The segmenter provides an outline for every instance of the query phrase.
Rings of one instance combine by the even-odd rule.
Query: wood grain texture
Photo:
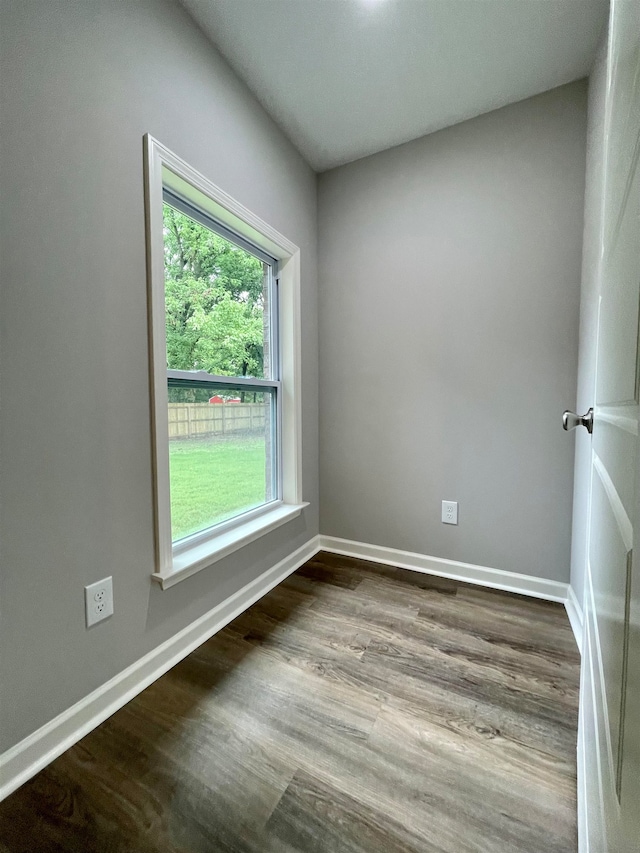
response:
[[[330,554],[321,553],[31,780],[0,805],[0,850],[12,853],[404,853],[572,853],[577,849],[575,748],[580,660],[563,607]]]

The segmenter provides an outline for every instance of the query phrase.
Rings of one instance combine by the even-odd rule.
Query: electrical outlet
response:
[[[442,523],[458,525],[458,503],[455,501],[448,501],[442,500]]]
[[[112,577],[108,577],[84,588],[85,592],[85,602],[86,622],[87,628],[105,619],[112,615],[114,611],[113,596],[113,586]]]

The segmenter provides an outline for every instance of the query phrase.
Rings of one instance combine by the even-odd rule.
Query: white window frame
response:
[[[145,192],[152,415],[152,437],[154,476],[156,563],[152,578],[165,589],[203,569],[296,517],[308,503],[302,500],[301,390],[300,250],[286,238],[148,134],[144,138]],[[279,432],[282,498],[199,533],[187,542],[173,543],[171,528],[165,309],[163,210],[163,190],[164,186],[278,261],[278,338],[281,390],[281,412]]]

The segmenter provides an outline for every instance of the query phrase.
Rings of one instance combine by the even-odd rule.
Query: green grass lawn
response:
[[[172,533],[173,541],[231,517],[239,512],[265,503],[265,438],[251,438],[219,441],[193,440],[177,440],[169,442]]]

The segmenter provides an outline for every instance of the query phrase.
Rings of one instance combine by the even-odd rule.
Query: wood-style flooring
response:
[[[562,606],[327,554],[320,554],[0,804],[0,851],[14,853],[360,853],[574,853],[576,849],[576,744],[579,656]]]

